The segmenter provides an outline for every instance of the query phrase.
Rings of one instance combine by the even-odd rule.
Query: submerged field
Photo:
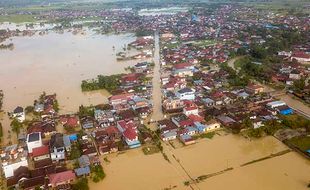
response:
[[[253,141],[249,141],[241,137],[232,135],[217,136],[212,139],[202,139],[196,144],[190,146],[173,149],[170,145],[164,145],[164,150],[169,157],[170,163],[164,159],[160,153],[149,155],[144,155],[141,149],[130,150],[125,153],[108,155],[107,157],[110,162],[104,162],[103,166],[106,172],[107,176],[103,181],[97,184],[90,184],[90,188],[97,190],[102,188],[119,190],[124,189],[134,189],[138,190],[147,189],[154,190],[165,189],[227,189],[227,185],[230,184],[230,189],[276,189],[306,189],[307,184],[309,179],[307,178],[310,167],[310,163],[295,152],[290,152],[277,157],[255,162],[245,166],[240,165],[289,149],[283,144],[272,137],[268,137]],[[183,185],[187,181],[218,172],[228,168],[234,168],[231,170],[223,173],[203,180],[198,183],[194,183],[189,186]]]

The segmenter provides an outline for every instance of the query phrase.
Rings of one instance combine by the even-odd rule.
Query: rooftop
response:
[[[30,142],[39,141],[41,137],[41,133],[40,132],[36,132],[34,133],[28,134],[27,141],[28,142]]]

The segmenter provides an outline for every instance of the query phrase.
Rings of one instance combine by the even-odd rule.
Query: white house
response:
[[[32,153],[33,149],[36,148],[40,147],[44,144],[42,142],[41,133],[39,132],[34,132],[36,133],[31,133],[27,135],[27,140],[26,142],[29,154],[30,153]]]
[[[25,120],[25,113],[23,108],[19,106],[18,107],[14,109],[12,116],[18,120],[20,122],[26,121]]]
[[[191,69],[185,68],[183,69],[177,69],[173,71],[173,75],[175,76],[184,77],[189,76],[193,76],[193,71]]]
[[[278,55],[281,56],[289,57],[293,54],[292,53],[291,51],[287,52],[285,51],[282,51],[278,52]]]
[[[14,175],[14,171],[17,169],[22,166],[28,167],[28,162],[26,158],[22,158],[21,161],[9,164],[5,163],[2,163],[3,173],[4,171],[5,178],[13,177]]]
[[[219,122],[218,122],[215,120],[209,120],[211,121],[207,122],[206,127],[206,131],[210,131],[218,129],[221,127]]]
[[[57,161],[64,160],[65,158],[65,147],[63,138],[63,134],[57,133],[51,137],[50,144],[50,152],[51,158],[53,161]]]
[[[187,107],[183,108],[183,112],[186,116],[193,115],[198,115],[199,112],[198,107],[194,106],[190,107]]]
[[[282,101],[272,101],[274,102],[270,102],[266,104],[268,108],[269,107],[273,109],[277,107],[284,106],[286,105],[286,103]]]
[[[195,90],[190,88],[184,88],[182,89],[181,89],[176,92],[176,96],[181,100],[194,100],[195,98]]]
[[[174,129],[174,131],[166,132],[168,133],[163,133],[161,136],[163,141],[168,141],[173,140],[177,138],[177,133]]]

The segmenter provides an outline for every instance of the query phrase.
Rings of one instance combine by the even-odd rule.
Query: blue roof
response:
[[[194,122],[195,125],[199,132],[205,131],[204,130],[207,126],[204,125],[199,122]]]
[[[87,175],[90,174],[90,167],[88,166],[82,168],[78,168],[74,170],[77,176]]]
[[[88,123],[85,123],[81,126],[85,129],[89,129],[94,127],[93,123],[91,122],[86,122]]]
[[[194,127],[189,126],[185,128],[189,131],[188,132],[196,131],[198,130]]]
[[[184,140],[189,140],[193,138],[190,136],[191,135],[186,134],[182,135],[180,135],[180,138]]]
[[[214,103],[214,100],[213,100],[209,98],[205,98],[204,100],[203,98],[203,102],[208,104],[209,103]]]
[[[77,134],[71,134],[70,136],[69,134],[69,139],[72,141],[76,141],[77,139]]]
[[[248,97],[249,95],[249,94],[245,92],[242,92],[237,95],[243,97]]]
[[[68,135],[64,135],[63,138],[64,143],[65,147],[70,147],[71,145],[70,137]]]
[[[88,156],[87,155],[83,155],[79,158],[78,159],[78,160],[80,167],[85,167],[90,165],[90,160]]]

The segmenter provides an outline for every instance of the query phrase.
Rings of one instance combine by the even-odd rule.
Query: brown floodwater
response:
[[[0,51],[0,87],[4,92],[5,96],[3,110],[8,113],[18,106],[23,106],[32,105],[34,100],[44,91],[47,93],[56,93],[60,105],[61,113],[71,113],[77,111],[79,105],[84,105],[97,104],[106,102],[109,95],[106,91],[102,90],[91,92],[82,92],[80,86],[82,80],[93,78],[100,74],[110,75],[125,72],[124,67],[133,66],[138,60],[124,61],[120,62],[116,61],[116,53],[123,50],[124,45],[133,41],[137,38],[132,34],[108,35],[98,35],[91,31],[87,30],[84,35],[79,34],[75,35],[69,32],[65,32],[62,34],[51,32],[47,35],[40,36],[40,35],[17,37],[7,40],[14,43],[14,50],[4,50]],[[4,125],[4,131],[7,132],[9,121],[6,116],[8,114],[2,114],[1,118]]]
[[[212,139],[203,139],[193,145],[175,149],[164,144],[164,150],[172,163],[167,162],[160,153],[147,156],[143,154],[141,149],[130,150],[122,154],[113,154],[107,156],[109,163],[102,160],[103,166],[107,176],[102,182],[95,184],[91,182],[89,187],[93,190],[106,189],[120,190],[125,189],[146,190],[161,190],[166,188],[187,190],[190,189],[200,190],[211,189],[225,189],[229,188],[234,190],[247,189],[263,190],[268,189],[305,189],[309,179],[310,162],[296,153],[292,152],[276,157],[242,167],[242,164],[288,149],[285,145],[273,137],[267,137],[251,141],[239,136],[228,135],[226,136],[217,136]],[[214,173],[225,169],[232,166],[233,170],[207,179],[190,187],[183,183],[191,178],[195,179],[200,176]],[[173,154],[178,161],[173,160]],[[180,165],[184,168],[183,170]]]

